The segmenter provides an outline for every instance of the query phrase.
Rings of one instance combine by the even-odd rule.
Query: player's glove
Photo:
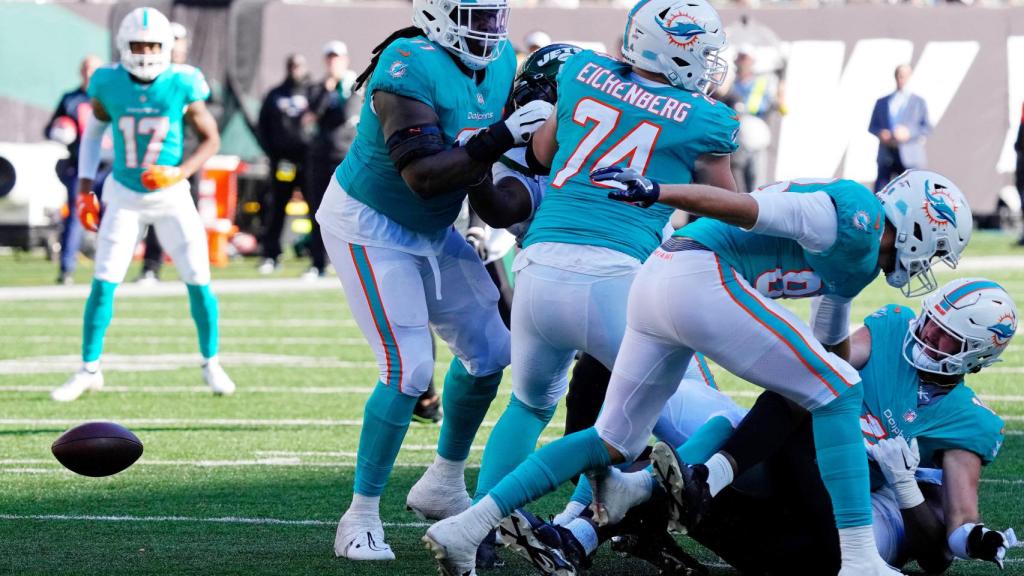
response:
[[[478,255],[482,261],[486,261],[488,257],[488,249],[486,239],[486,229],[477,226],[473,226],[468,229],[465,235],[466,240]]]
[[[1012,528],[1002,532],[986,529],[983,524],[976,524],[971,530],[967,538],[967,552],[969,557],[981,560],[995,562],[1002,570],[1004,566],[1004,559],[1008,549],[1018,545],[1018,541]]]
[[[475,160],[489,164],[496,162],[507,151],[514,146],[525,144],[536,130],[544,123],[551,114],[554,108],[550,103],[538,100],[529,103],[516,110],[504,121],[497,122],[474,134],[463,146],[469,156]]]
[[[100,204],[98,199],[94,193],[82,193],[78,195],[76,203],[76,208],[79,220],[85,229],[93,232],[97,232],[100,222]]]
[[[598,183],[608,183],[616,187],[608,192],[608,198],[632,204],[643,208],[647,208],[656,203],[660,195],[660,187],[658,183],[647,178],[634,169],[630,168],[623,169],[617,166],[610,166],[596,170],[591,173],[591,180]]]
[[[895,493],[901,510],[915,507],[924,502],[924,497],[916,482],[915,473],[920,462],[920,456],[916,437],[908,444],[903,436],[883,439],[869,448],[869,453],[878,464],[884,477]]]
[[[141,176],[142,184],[149,190],[157,190],[165,188],[177,183],[183,179],[183,175],[179,167],[173,166],[150,165]]]

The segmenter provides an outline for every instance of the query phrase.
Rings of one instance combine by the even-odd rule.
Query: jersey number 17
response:
[[[578,102],[573,113],[573,120],[576,124],[586,127],[590,122],[594,123],[579,143],[564,165],[555,175],[551,182],[552,187],[559,188],[568,180],[578,174],[594,153],[617,128],[622,112],[618,109],[588,97]],[[597,159],[590,171],[617,164],[628,158],[628,167],[644,174],[654,148],[662,127],[648,121],[642,120]]]
[[[122,116],[118,121],[118,127],[122,134],[124,145],[124,160],[126,168],[148,167],[156,162],[160,154],[164,140],[169,130],[169,119],[165,116],[157,116],[137,118],[132,116]],[[136,135],[144,135],[149,134],[150,138],[140,163],[138,155]]]

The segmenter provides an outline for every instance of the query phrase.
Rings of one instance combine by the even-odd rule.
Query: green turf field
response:
[[[198,366],[194,331],[184,297],[121,298],[107,339],[105,373],[107,389],[64,406],[51,402],[47,393],[77,368],[82,299],[0,301],[0,574],[306,574],[350,576],[433,573],[433,565],[418,541],[426,527],[404,509],[404,495],[432,457],[439,427],[413,424],[381,507],[388,537],[400,560],[386,565],[357,563],[332,558],[335,523],[349,502],[362,405],[377,375],[371,355],[349,315],[341,289],[298,293],[225,294],[221,298],[223,364],[239,385],[235,397],[215,399],[205,391]],[[997,462],[985,471],[980,497],[985,520],[994,527],[1024,529],[1024,397],[1019,384],[1024,368],[1024,343],[1017,342],[1003,357],[1006,361],[969,381],[1007,421],[1007,441]],[[62,469],[49,452],[50,443],[69,426],[96,418],[128,424],[146,444],[144,457],[129,470],[104,480],[80,477]],[[0,255],[0,287],[51,283],[57,268],[33,255]],[[999,280],[1024,305],[1024,265],[1017,263],[969,273]],[[648,566],[603,552],[592,574],[655,574]],[[879,280],[855,304],[855,319],[890,301],[906,302]],[[979,234],[967,255],[1024,255],[1011,249],[1009,237]],[[717,371],[719,382],[743,404],[750,405],[754,388]],[[253,261],[214,272],[217,278],[256,277]],[[996,574],[995,565],[958,562],[952,574]],[[564,490],[535,506],[543,515],[559,510],[569,492]],[[526,563],[510,555],[502,575],[532,574]],[[1005,574],[1024,574],[1024,552],[1014,550]],[[487,419],[492,424],[508,397],[508,381]],[[735,574],[711,555],[701,554],[717,574]],[[559,435],[563,416],[560,412],[542,442]],[[484,428],[471,458],[476,464],[489,427]],[[451,356],[443,351],[436,367],[439,379]],[[297,276],[303,264],[292,261],[283,274]],[[80,284],[89,280],[88,266],[77,276]]]

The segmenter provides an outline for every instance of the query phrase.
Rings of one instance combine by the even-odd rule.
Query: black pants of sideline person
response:
[[[312,266],[322,273],[326,266],[326,253],[323,243],[320,227],[315,217],[316,212],[319,208],[326,189],[334,175],[336,169],[344,157],[320,155],[312,152],[308,157],[307,164],[307,184],[303,192],[306,201],[309,208],[309,216],[312,224],[308,246]]]

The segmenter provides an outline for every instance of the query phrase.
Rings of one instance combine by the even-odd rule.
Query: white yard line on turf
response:
[[[348,361],[322,357],[251,353],[223,353],[218,355],[225,366],[274,366],[308,368],[377,368],[376,361]],[[133,355],[110,354],[104,355],[102,367],[104,371],[124,371],[135,372],[168,370],[199,367],[200,355],[194,354],[167,354]],[[81,367],[81,357],[77,355],[60,355],[56,356],[42,356],[0,360],[0,374],[72,373]]]
[[[98,515],[30,515],[0,514],[0,520],[68,521],[125,522],[180,522],[203,523],[236,524],[273,525],[298,526],[337,526],[337,520],[293,520],[272,518],[226,517],[196,517],[174,516],[136,516],[120,515],[116,516]],[[422,522],[383,522],[384,527],[397,528],[428,528],[432,523]]]
[[[218,294],[254,294],[323,291],[341,291],[341,286],[336,277],[326,277],[310,281],[296,278],[292,279],[267,279],[215,280],[212,285],[214,292]],[[86,284],[72,286],[37,286],[0,288],[0,301],[86,299],[91,287]],[[117,298],[136,298],[178,296],[186,296],[187,292],[184,284],[177,281],[170,281],[147,286],[127,282],[118,287]]]
[[[353,346],[364,348],[368,347],[366,340],[362,338],[324,337],[257,337],[225,336],[221,335],[220,342],[222,346],[243,345],[268,345],[272,346],[287,345],[324,345],[348,347]],[[13,342],[38,344],[57,343],[80,344],[81,340],[81,334],[26,336],[19,335],[11,336],[0,335],[0,342],[9,341]],[[133,344],[177,344],[192,345],[196,340],[195,335],[170,336],[137,336],[133,335],[129,337]]]
[[[329,319],[319,318],[273,318],[263,319],[223,318],[219,320],[220,327],[285,328],[323,328],[358,327],[352,318]],[[70,315],[55,318],[14,316],[0,317],[0,326],[63,326],[80,327],[82,323],[81,315]],[[175,318],[123,317],[115,317],[111,325],[154,327],[194,327],[194,322],[183,314]]]
[[[357,427],[362,425],[362,419],[299,419],[293,418],[271,419],[238,419],[220,418],[206,419],[184,418],[121,418],[114,416],[106,416],[125,426],[174,426],[197,427],[211,426],[238,427]],[[0,418],[0,426],[26,426],[30,427],[53,426],[74,426],[82,423],[82,419],[40,418]],[[482,427],[493,427],[497,421],[483,421]],[[553,421],[548,425],[554,427],[563,427],[565,422]]]

